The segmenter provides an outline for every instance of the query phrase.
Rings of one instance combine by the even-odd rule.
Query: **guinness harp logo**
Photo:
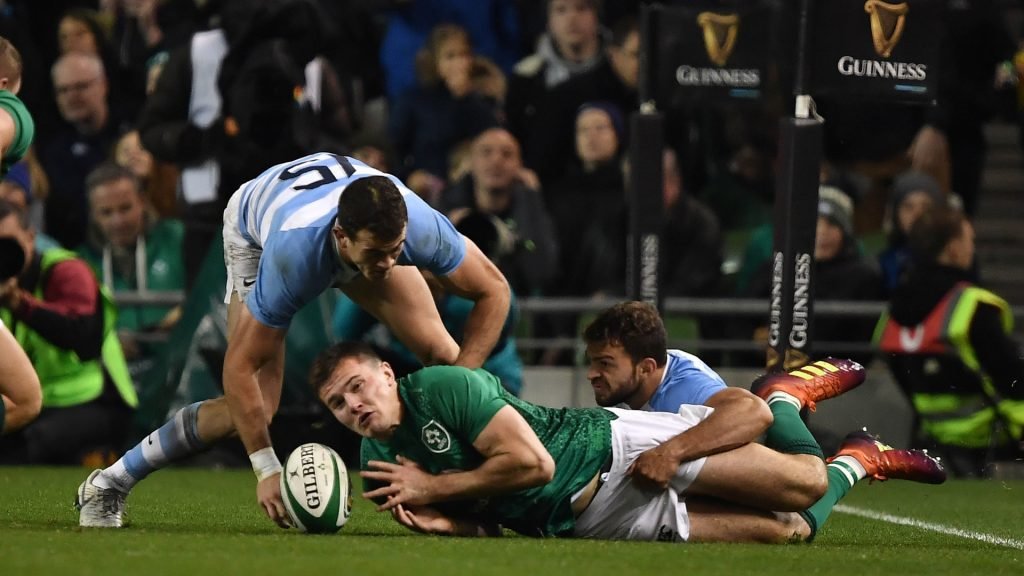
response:
[[[702,29],[705,47],[710,60],[716,65],[720,67],[725,65],[735,45],[738,33],[739,18],[737,14],[720,14],[709,12],[701,12],[697,18],[697,23]]]
[[[907,2],[896,4],[887,3],[880,0],[867,0],[864,5],[864,11],[870,15],[871,33],[875,51],[881,58],[889,58],[892,51],[898,43],[904,30],[906,15],[909,10]]]

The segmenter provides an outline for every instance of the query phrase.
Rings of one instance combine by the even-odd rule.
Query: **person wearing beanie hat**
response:
[[[812,291],[815,301],[875,301],[884,299],[881,276],[876,263],[872,259],[861,254],[853,229],[854,209],[852,200],[838,188],[822,184],[819,188],[818,216],[815,238]],[[850,358],[865,365],[871,361],[873,353],[858,349],[840,347],[835,343],[850,343],[863,346],[870,343],[877,318],[863,317],[817,316],[814,323],[815,353],[827,356]],[[754,298],[770,297],[771,291],[772,265],[768,260],[759,267],[740,296]],[[750,320],[737,320],[734,329],[738,337],[751,337],[759,343],[767,342],[768,328],[766,319]],[[763,362],[763,355],[739,358],[741,362]]]
[[[879,256],[879,263],[882,271],[885,288],[889,294],[895,289],[909,262],[910,257],[907,242],[909,231],[919,216],[931,207],[947,203],[947,198],[937,180],[922,172],[908,171],[897,177],[893,184],[887,210],[886,225],[888,232],[888,245]]]
[[[19,162],[11,166],[8,172],[4,175],[0,181],[0,197],[17,206],[24,211],[33,202],[31,179],[27,162],[23,161]]]
[[[577,154],[585,171],[591,172],[599,166],[615,159],[624,147],[624,124],[622,114],[618,107],[606,101],[595,101],[583,104],[576,113],[576,140]]]
[[[36,231],[34,244],[37,250],[43,250],[60,246],[58,242],[47,234],[39,232],[42,218],[40,205],[33,206],[34,200],[31,171],[27,160],[21,160],[10,167],[7,173],[0,180],[0,199],[8,202],[22,212],[28,212],[28,217],[32,227]]]
[[[619,140],[620,150],[625,143],[626,132],[624,119],[622,111],[618,106],[611,102],[602,100],[600,101],[592,101],[584,103],[577,111],[576,116],[577,124],[582,115],[589,110],[597,109],[606,113]]]
[[[922,172],[908,171],[897,177],[893,184],[889,204],[889,222],[891,234],[899,234],[901,238],[905,238],[911,226],[918,216],[931,205],[938,205],[947,201],[946,195],[937,181],[929,175]]]
[[[819,186],[819,195],[818,216],[826,219],[840,229],[846,238],[853,238],[853,204],[850,198],[838,188],[830,186]]]

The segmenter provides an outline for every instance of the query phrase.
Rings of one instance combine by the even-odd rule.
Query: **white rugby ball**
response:
[[[306,443],[293,450],[285,462],[283,471],[280,477],[282,498],[288,513],[295,527],[304,532],[315,533],[334,533],[346,524],[351,512],[351,484],[345,464],[338,454],[328,446],[316,443]]]

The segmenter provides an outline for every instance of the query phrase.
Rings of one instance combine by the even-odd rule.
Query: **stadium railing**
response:
[[[669,323],[674,318],[722,317],[726,318],[767,316],[767,301],[760,299],[711,298],[687,298],[671,297],[664,300],[664,315]],[[535,317],[544,316],[593,314],[623,300],[619,298],[562,298],[535,297],[519,299],[520,312],[526,326],[535,325]],[[878,317],[886,307],[885,301],[851,301],[830,300],[814,302],[815,315],[825,317]],[[749,339],[710,338],[701,336],[694,338],[675,338],[670,327],[670,345],[686,348],[695,347],[705,351],[742,352],[763,350],[763,346]],[[184,302],[183,291],[119,291],[113,295],[118,306],[158,305],[175,305]],[[566,337],[538,337],[520,332],[517,342],[519,349],[525,351],[551,349],[578,349],[581,345],[578,338]],[[816,341],[816,345],[822,348],[839,347],[852,352],[868,352],[875,349],[871,345],[862,343]],[[1013,306],[1012,310],[1015,320],[1024,319],[1024,306]],[[140,338],[152,341],[165,337],[161,334],[139,333]]]

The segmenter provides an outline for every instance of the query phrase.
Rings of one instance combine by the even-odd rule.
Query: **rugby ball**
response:
[[[334,450],[327,446],[316,443],[306,443],[291,452],[284,464],[284,469],[280,477],[282,498],[293,525],[301,531],[312,533],[334,533],[346,524],[351,512],[351,484],[344,462]]]

